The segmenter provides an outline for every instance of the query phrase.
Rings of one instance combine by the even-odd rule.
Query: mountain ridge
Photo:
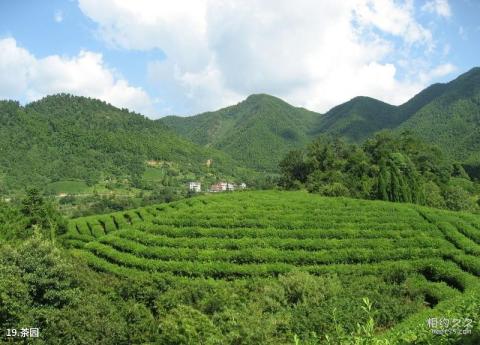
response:
[[[245,167],[262,172],[276,172],[280,161],[289,151],[303,148],[320,135],[342,137],[357,144],[381,130],[411,131],[428,142],[438,145],[450,157],[469,167],[468,171],[480,170],[480,67],[475,67],[449,82],[432,84],[398,107],[369,97],[359,96],[337,106],[322,114],[291,105],[279,98],[265,94],[253,94],[235,105],[189,117],[171,116],[156,120],[149,119],[142,115],[118,108],[99,100],[64,94],[51,95],[22,107],[17,101],[0,101],[0,187],[17,183],[24,185],[31,183],[43,185],[64,178],[97,180],[107,175],[120,176],[126,172],[141,171],[142,160],[174,161],[186,171],[203,172],[205,161],[213,158],[214,165],[224,173]]]
[[[271,154],[273,148],[280,147],[280,152],[296,149],[315,139],[318,135],[327,135],[344,138],[352,142],[360,143],[377,132],[386,129],[395,131],[410,130],[422,138],[440,146],[452,158],[456,157],[462,162],[480,162],[480,144],[476,139],[480,129],[480,110],[477,100],[480,96],[480,67],[475,67],[446,83],[436,83],[427,87],[402,104],[394,105],[366,96],[358,96],[332,108],[324,114],[313,112],[299,107],[295,107],[276,97],[264,94],[253,94],[236,105],[197,115],[183,118],[170,116],[159,120],[184,137],[207,147],[214,147],[235,156],[239,150],[250,153],[254,158],[256,154],[249,146],[257,144],[255,137],[270,137],[271,143],[265,141],[260,143],[264,148],[255,164],[250,164],[251,168],[275,169],[273,161],[278,161],[279,154],[274,156],[266,167],[258,162]],[[453,149],[449,143],[456,136],[467,136],[461,148],[457,144]],[[461,115],[454,121],[449,120],[452,114],[456,114],[463,101],[469,103],[469,108],[460,110]],[[281,126],[285,127],[272,138],[270,129],[273,124]],[[442,106],[447,112],[441,119],[435,119],[431,112],[442,113]],[[244,126],[242,121],[249,123],[252,119],[252,113],[260,125]],[[236,151],[231,148],[236,144],[240,149]],[[267,110],[266,104],[276,103]],[[243,158],[242,162],[248,165],[249,161]],[[305,111],[304,116],[297,114],[301,111]],[[428,135],[429,132],[436,133],[436,136]],[[447,135],[451,131],[455,136]],[[422,117],[430,119],[422,121]]]
[[[282,156],[291,149],[302,147],[310,141],[309,128],[320,114],[299,107],[295,107],[276,97],[264,94],[254,94],[237,104],[212,112],[207,112],[191,117],[167,117],[159,120],[178,133],[198,144],[222,150],[251,168],[268,171],[275,170],[278,163]]]

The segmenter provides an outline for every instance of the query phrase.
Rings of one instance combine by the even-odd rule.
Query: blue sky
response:
[[[293,104],[321,112],[358,95],[366,95],[399,105],[431,83],[448,81],[480,63],[480,0],[432,0],[420,1],[366,0],[332,1],[298,0],[294,8],[291,1],[179,0],[174,1],[126,0],[88,0],[70,1],[0,0],[0,98],[17,99],[25,103],[59,91],[103,99],[117,106],[130,108],[153,118],[169,114],[190,115],[236,103],[253,93],[268,93],[280,97]]]

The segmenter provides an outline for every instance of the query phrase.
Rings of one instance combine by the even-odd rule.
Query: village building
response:
[[[221,192],[226,190],[226,184],[225,184],[221,182],[211,185],[209,192]]]
[[[189,182],[189,191],[197,192],[201,192],[201,183],[199,182]]]
[[[208,190],[211,192],[216,192],[233,191],[237,189],[238,187],[235,183],[225,182],[221,182],[211,185],[210,189]],[[241,185],[240,188],[242,188]]]

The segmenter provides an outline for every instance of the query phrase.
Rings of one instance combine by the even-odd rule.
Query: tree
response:
[[[27,189],[27,193],[22,202],[21,212],[28,220],[27,228],[39,228],[42,233],[53,242],[57,234],[63,234],[66,230],[66,222],[60,213],[59,213],[51,202],[46,202],[39,190],[35,188]]]
[[[421,187],[421,179],[414,165],[406,155],[396,152],[391,154],[386,158],[382,159],[380,163],[380,169],[378,181],[377,198],[391,201],[404,202],[423,203],[424,199],[423,191]]]
[[[470,196],[463,188],[457,187],[448,187],[443,193],[443,197],[444,197],[447,208],[457,211],[464,211],[471,210],[475,207],[473,202],[470,197]]]
[[[339,138],[320,137],[304,150],[290,152],[281,163],[282,173],[281,186],[288,189],[305,187],[309,192],[330,196],[341,196],[423,204],[438,207],[445,207],[456,210],[461,209],[474,209],[471,197],[479,192],[475,183],[471,181],[462,166],[455,162],[447,159],[438,148],[421,141],[408,131],[397,134],[387,131],[382,131],[366,141],[361,147],[354,144],[349,144]]]
[[[290,189],[295,189],[300,183],[305,183],[310,172],[310,166],[305,162],[304,157],[304,152],[296,150],[298,151],[290,151],[286,156],[280,163],[279,165],[282,176],[281,177],[281,183],[285,188]]]

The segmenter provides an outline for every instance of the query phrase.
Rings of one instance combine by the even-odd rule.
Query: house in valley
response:
[[[189,182],[189,191],[197,192],[201,192],[201,183],[199,182]]]
[[[215,192],[234,191],[237,187],[237,185],[233,183],[225,182],[221,182],[211,185],[210,189],[208,190],[211,192]]]

